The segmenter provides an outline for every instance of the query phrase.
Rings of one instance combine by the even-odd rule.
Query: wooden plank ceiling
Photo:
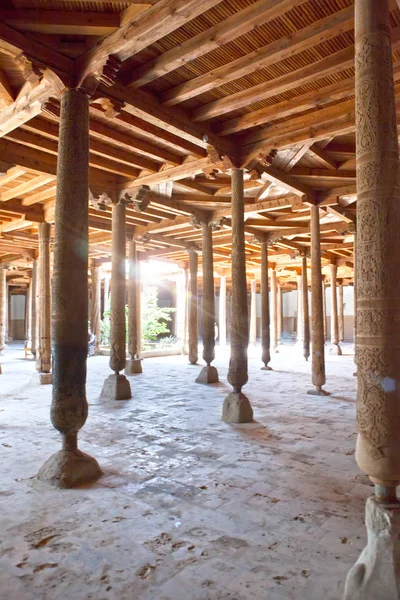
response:
[[[158,257],[186,264],[188,248],[201,248],[201,231],[195,225],[207,215],[214,223],[215,272],[229,276],[231,245],[230,212],[230,169],[233,164],[245,167],[247,272],[258,276],[260,265],[259,239],[270,238],[270,260],[277,265],[283,286],[294,285],[300,265],[300,253],[310,248],[310,202],[319,199],[324,271],[333,260],[339,265],[339,278],[352,281],[356,197],[354,95],[354,0],[135,0],[4,0],[0,10],[0,172],[0,260],[15,270],[15,280],[23,281],[38,250],[38,222],[54,220],[60,94],[64,86],[79,86],[90,94],[90,256],[102,263],[109,260],[111,248],[111,200],[127,198],[127,237],[136,237],[141,259]],[[400,104],[400,13],[395,0],[390,5],[396,95]]]

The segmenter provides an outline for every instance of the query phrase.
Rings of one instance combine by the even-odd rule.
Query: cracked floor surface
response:
[[[97,458],[105,474],[95,485],[61,492],[36,481],[35,474],[46,459],[61,447],[59,437],[49,422],[51,387],[30,383],[35,365],[23,359],[22,347],[12,344],[2,359],[3,371],[0,381],[0,448],[2,471],[0,490],[0,592],[3,600],[108,600],[320,600],[341,599],[345,576],[365,544],[364,505],[373,488],[355,465],[354,451],[356,435],[355,414],[356,383],[351,345],[344,345],[344,357],[326,355],[328,397],[307,396],[305,392],[310,388],[310,364],[302,361],[300,348],[285,345],[272,359],[273,372],[260,371],[260,348],[249,350],[249,382],[244,389],[252,404],[256,423],[231,427],[220,421],[224,396],[230,389],[226,380],[229,352],[217,349],[216,363],[222,382],[206,387],[193,382],[202,366],[189,366],[185,356],[148,359],[143,362],[143,374],[130,377],[133,397],[130,401],[100,402],[99,397],[104,379],[109,373],[107,356],[88,359],[88,385],[89,419],[80,434],[80,448]]]

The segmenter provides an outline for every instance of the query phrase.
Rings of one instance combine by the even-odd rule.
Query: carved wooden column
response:
[[[227,381],[232,385],[233,389],[224,400],[222,419],[228,423],[244,423],[253,421],[253,411],[248,399],[242,392],[242,387],[248,382],[248,370],[247,351],[249,339],[248,311],[247,306],[246,265],[245,246],[244,217],[243,169],[232,168],[232,197],[231,201],[232,215],[231,227],[232,231],[232,257],[231,261],[232,277],[232,307],[231,338],[230,345],[231,351]]]
[[[338,312],[338,318],[339,338],[339,342],[344,340],[344,310],[343,285],[343,281],[341,280],[339,281],[338,282],[339,301]]]
[[[207,363],[196,379],[196,383],[211,384],[219,381],[217,369],[211,364],[215,357],[215,308],[214,285],[213,260],[212,222],[205,220],[202,224],[202,254],[203,288],[202,319],[203,341],[203,360]]]
[[[126,228],[125,224],[126,216],[126,206],[124,201],[120,201],[112,206],[112,260],[111,293],[110,336],[111,352],[109,366],[114,373],[108,376],[104,383],[101,395],[101,399],[116,400],[125,400],[132,398],[130,384],[125,375],[120,372],[124,370],[126,363],[126,317],[125,313],[126,291]]]
[[[277,286],[277,337],[278,347],[282,343],[283,321],[283,305],[282,288],[278,279]]]
[[[7,300],[6,285],[6,275],[7,271],[6,266],[0,263],[0,354],[3,354],[6,344],[6,304]]]
[[[198,270],[198,253],[194,250],[190,250],[189,253],[190,288],[189,311],[189,363],[193,365],[197,364],[198,358],[198,284],[197,280]]]
[[[250,283],[251,283],[251,294],[250,317],[250,334],[249,339],[250,343],[254,346],[256,345],[257,337],[257,324],[256,313],[257,315],[256,306],[257,306],[256,301],[256,294],[257,284],[255,279],[252,279]]]
[[[271,359],[270,352],[270,321],[269,298],[268,273],[268,241],[262,241],[261,246],[261,336],[262,354],[261,359],[265,366],[260,369],[265,370],[272,370],[268,365]]]
[[[226,347],[226,276],[220,276],[220,284],[219,307],[219,343],[221,347]]]
[[[307,391],[308,394],[315,395],[325,395],[329,394],[322,388],[326,381],[325,375],[324,338],[322,284],[321,265],[319,207],[316,205],[311,206],[311,271],[312,279],[311,283],[312,295],[311,329],[312,351],[312,382],[315,388]]]
[[[303,282],[301,274],[297,274],[297,345],[303,346],[304,337],[303,316],[303,295],[302,288]]]
[[[396,599],[400,598],[400,560],[399,556],[400,506],[396,498],[396,487],[400,482],[400,281],[399,272],[400,250],[400,209],[399,154],[388,0],[355,0],[356,151],[357,161],[357,359],[358,381],[357,408],[358,436],[356,450],[356,459],[359,466],[370,478],[375,485],[375,497],[369,498],[366,507],[366,523],[369,543],[346,579],[345,599],[373,598]]]
[[[103,311],[105,312],[109,310],[109,291],[110,279],[108,275],[108,274],[104,276],[103,299]]]
[[[126,362],[125,369],[125,374],[130,375],[138,374],[142,373],[142,368],[141,361],[138,350],[138,322],[137,289],[138,285],[137,278],[137,258],[136,241],[132,239],[129,243],[129,248],[128,261],[129,261],[128,274],[128,350],[130,357]]]
[[[91,303],[91,316],[90,320],[91,324],[91,332],[96,336],[95,349],[95,354],[99,354],[100,344],[100,323],[101,301],[101,280],[102,276],[101,273],[102,269],[101,265],[96,264],[96,261],[92,261],[90,269],[91,271],[91,282],[92,286]]]
[[[271,268],[271,321],[272,329],[271,333],[272,341],[272,346],[276,354],[279,352],[278,347],[278,317],[277,294],[277,276],[275,268]]]
[[[331,354],[339,355],[343,354],[339,345],[339,333],[338,314],[337,291],[337,264],[330,264],[331,282],[331,346],[329,350]]]
[[[55,212],[52,330],[53,352],[53,397],[51,411],[51,419],[54,426],[62,434],[63,448],[43,465],[38,474],[39,479],[60,487],[72,487],[98,478],[102,473],[97,461],[77,448],[77,433],[85,423],[88,413],[88,406],[85,393],[88,340],[87,317],[88,277],[88,197],[89,119],[88,98],[83,92],[73,89],[62,93],[57,168],[57,186]]]
[[[302,298],[303,336],[303,356],[307,362],[310,355],[310,327],[309,314],[308,291],[307,262],[307,255],[305,251],[302,255]]]
[[[52,384],[51,363],[51,303],[50,290],[51,286],[50,269],[50,247],[51,225],[48,223],[40,223],[38,228],[39,236],[39,257],[38,280],[38,300],[39,334],[39,343],[36,355],[36,369],[39,375],[39,382],[42,384]]]
[[[36,357],[37,348],[38,344],[37,342],[38,336],[38,329],[37,306],[37,291],[38,260],[34,258],[32,268],[32,278],[31,282],[32,286],[31,299],[31,314],[32,318],[31,331],[31,351],[34,358]]]

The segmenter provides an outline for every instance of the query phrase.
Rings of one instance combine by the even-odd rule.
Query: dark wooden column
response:
[[[264,240],[261,243],[261,338],[262,354],[261,359],[265,366],[260,369],[265,370],[271,370],[269,363],[271,359],[270,350],[270,320],[269,297],[268,257],[268,241]]]

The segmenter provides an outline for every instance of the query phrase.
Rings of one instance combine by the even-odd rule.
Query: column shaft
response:
[[[227,381],[233,386],[233,391],[225,398],[224,402],[222,419],[229,423],[236,423],[251,422],[253,418],[253,411],[247,397],[241,392],[242,388],[248,381],[248,370],[247,351],[249,339],[249,332],[247,298],[244,220],[243,169],[232,168],[232,175],[232,257],[231,261],[232,277],[232,302],[231,335],[230,345],[231,351]]]
[[[53,395],[51,411],[51,419],[54,426],[63,435],[63,449],[48,460],[39,471],[38,477],[59,487],[70,487],[96,479],[102,474],[97,461],[77,449],[77,433],[86,421],[88,410],[85,389],[86,380],[88,292],[88,195],[89,121],[88,98],[83,92],[76,90],[67,90],[62,94],[57,169],[57,185],[55,211],[52,330],[53,350]]]
[[[332,346],[331,347],[330,352],[338,355],[342,355],[341,349],[339,345],[339,333],[338,314],[337,291],[337,264],[330,264],[331,282],[331,342]]]
[[[271,273],[271,321],[272,329],[271,333],[272,341],[272,346],[275,352],[277,352],[278,340],[278,317],[277,294],[277,277],[276,270],[272,268]]]
[[[343,289],[343,284],[344,283],[340,282],[338,288],[339,295],[338,318],[339,338],[339,342],[344,340],[344,304],[343,299],[344,301],[343,294],[344,290]]]
[[[316,389],[308,392],[314,394],[327,394],[321,388],[326,383],[325,374],[324,339],[323,310],[322,279],[321,270],[320,232],[319,213],[319,207],[314,204],[311,208],[311,272],[312,302],[311,325],[312,353],[312,382]]]
[[[226,277],[221,275],[220,280],[219,308],[219,342],[220,346],[225,347],[226,345],[226,330],[227,332],[226,323]]]
[[[280,344],[282,339],[283,323],[283,306],[282,289],[280,284],[278,281],[277,288],[277,339],[278,345]]]
[[[256,294],[257,284],[255,279],[251,279],[251,295],[250,318],[250,336],[249,340],[251,345],[256,345],[257,335],[257,330],[256,307]]]
[[[25,338],[26,348],[31,348],[31,308],[32,304],[31,300],[32,290],[32,279],[30,279],[29,283],[26,290],[25,301]]]
[[[297,274],[297,300],[298,298],[297,306],[298,310],[297,311],[297,341],[300,345],[304,340],[304,335],[303,302],[303,282],[302,275]]]
[[[32,269],[32,278],[31,282],[32,286],[31,299],[31,313],[32,317],[31,332],[31,351],[34,358],[36,355],[38,345],[37,341],[38,337],[38,329],[37,306],[37,290],[38,260],[34,258]]]
[[[38,306],[39,328],[39,343],[36,358],[36,368],[39,373],[50,373],[51,367],[51,327],[50,264],[50,245],[51,225],[48,223],[39,223],[39,257],[38,280]],[[41,383],[51,383],[51,377],[40,377]]]
[[[307,262],[307,257],[305,253],[302,256],[302,306],[303,328],[303,355],[306,361],[307,361],[310,355],[310,325],[309,314],[308,291]]]
[[[189,310],[189,360],[190,364],[195,365],[198,360],[198,284],[197,280],[198,270],[198,255],[196,251],[190,249],[189,254],[190,285]]]
[[[90,320],[91,324],[91,332],[96,336],[95,349],[95,354],[99,354],[100,342],[100,324],[101,302],[101,266],[96,264],[94,260],[91,265],[91,281],[92,285],[91,304],[91,316]]]
[[[104,278],[103,297],[103,312],[105,312],[109,310],[109,293],[110,279],[108,275],[107,274]]]
[[[263,369],[270,370],[268,364],[271,360],[270,351],[270,321],[269,298],[268,273],[268,242],[262,242],[261,247],[261,335],[262,355],[261,359],[264,364]]]

